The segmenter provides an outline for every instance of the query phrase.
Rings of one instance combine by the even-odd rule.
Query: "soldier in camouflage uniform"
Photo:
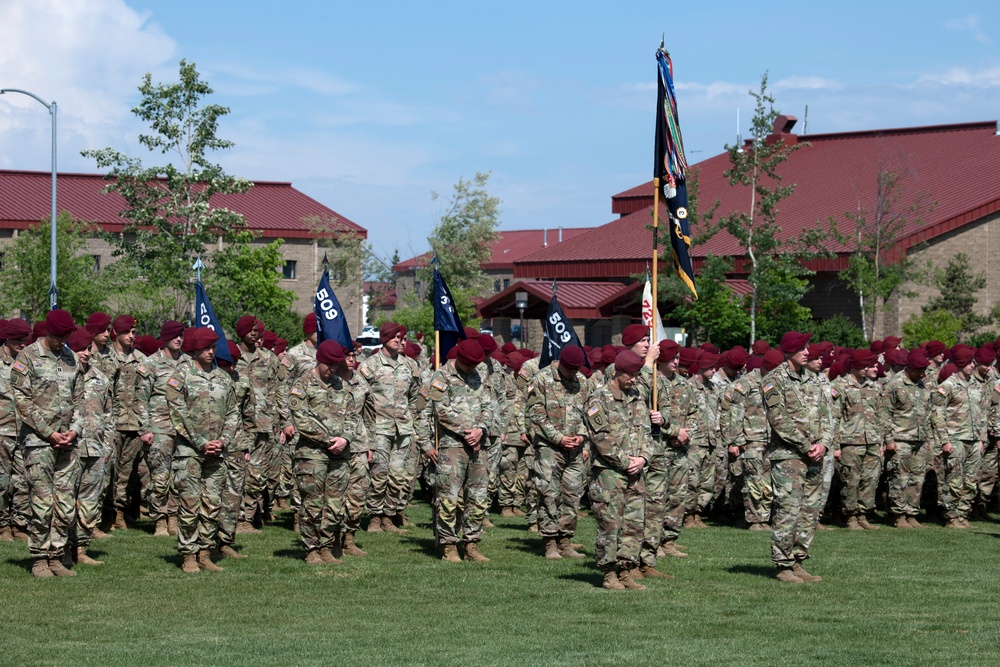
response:
[[[930,415],[931,427],[934,438],[942,444],[945,481],[948,488],[945,507],[948,528],[968,528],[968,515],[971,508],[971,498],[965,488],[969,463],[969,453],[974,450],[980,451],[986,434],[985,416],[979,412],[981,406],[976,403],[972,377],[975,371],[975,349],[961,345],[953,349],[952,362],[958,367],[958,371],[942,382],[931,395],[932,410]]]
[[[525,517],[529,532],[538,532],[538,496],[535,484],[535,475],[534,471],[537,452],[533,443],[535,434],[525,411],[526,438],[529,443],[525,450],[524,459],[527,476],[524,483],[525,491]],[[535,356],[523,362],[520,369],[515,377],[515,382],[521,392],[525,397],[525,410],[526,408],[526,394],[527,388],[539,370],[539,358]]]
[[[833,381],[833,390],[836,395],[836,430],[835,441],[839,450],[834,452],[839,462],[837,468],[842,482],[841,501],[847,528],[855,530],[878,530],[868,520],[868,514],[875,512],[875,497],[882,466],[881,448],[883,443],[883,436],[879,428],[877,412],[880,394],[877,383],[867,377],[876,364],[874,355],[868,349],[857,349],[850,354],[850,373]]]
[[[291,363],[280,358],[275,352],[278,338],[276,333],[266,330],[263,320],[257,319],[256,323],[258,332],[257,351],[276,374],[275,389],[275,404],[271,407],[272,433],[267,455],[265,459],[263,475],[266,493],[263,509],[263,517],[265,521],[271,521],[275,512],[281,509],[290,507],[293,493],[296,487],[293,468],[291,442],[294,438],[294,429],[289,416],[287,402],[282,397],[288,386],[291,368]]]
[[[719,410],[717,414],[718,422],[717,431],[718,443],[715,449],[715,473],[712,496],[716,504],[716,511],[724,514],[734,512],[737,506],[736,496],[742,475],[738,456],[730,451],[729,445],[722,436],[724,415]],[[724,396],[741,377],[749,356],[741,346],[724,352],[721,357],[721,366],[711,378],[716,391],[717,403],[721,404]],[[736,471],[731,474],[730,467]]]
[[[944,443],[938,442],[934,436],[934,429],[929,426],[930,435],[929,439],[931,448],[927,465],[928,473],[933,472],[934,476],[936,496],[936,506],[928,511],[928,518],[935,514],[943,516],[946,510],[948,491],[945,472],[945,457],[942,450]],[[937,377],[945,364],[945,352],[947,348],[941,341],[932,340],[923,345],[929,364],[923,381],[930,397],[936,392],[939,384]]]
[[[815,391],[810,393],[810,397],[818,404],[813,408],[829,415],[830,427],[834,432],[836,428],[836,409],[834,404],[837,397],[836,393],[827,374],[823,372],[824,357],[828,352],[832,352],[832,344],[825,342],[808,345],[806,368],[810,381],[817,386]],[[821,494],[821,501],[818,508],[816,526],[817,530],[829,530],[830,528],[822,524],[819,519],[828,504],[835,475],[835,447],[829,446],[823,460],[823,482]]]
[[[481,334],[477,339],[486,356],[484,363],[476,368],[483,376],[485,386],[489,391],[493,405],[494,422],[488,425],[490,436],[486,445],[489,464],[489,474],[490,480],[488,492],[490,506],[496,496],[503,442],[506,435],[508,419],[508,405],[507,386],[502,363],[493,356],[497,351],[497,342],[489,334]],[[484,521],[484,527],[492,527],[487,511],[487,515]]]
[[[921,493],[931,448],[930,443],[931,434],[929,425],[930,393],[925,383],[924,378],[929,363],[925,355],[917,349],[909,353],[907,367],[887,384],[880,402],[878,423],[883,432],[889,491],[888,495],[889,511],[896,528],[922,528],[917,518],[920,510]]]
[[[689,447],[689,465],[688,494],[684,527],[689,528],[702,528],[706,526],[701,517],[712,503],[715,485],[716,450],[720,446],[719,441],[718,388],[713,379],[715,368],[721,359],[720,355],[703,350],[696,359],[697,372],[688,380],[694,389],[697,402],[697,420]]]
[[[371,478],[366,507],[370,516],[369,532],[403,532],[403,517],[413,480],[408,477],[407,463],[416,444],[415,439],[416,400],[420,387],[420,373],[416,363],[404,355],[406,328],[389,321],[380,327],[381,350],[361,363],[358,371],[369,384],[371,389],[364,412],[366,429],[371,441],[373,456],[370,474]]]
[[[801,563],[809,557],[809,550],[823,504],[823,460],[834,439],[830,403],[817,395],[824,391],[823,386],[813,381],[805,367],[808,354],[806,346],[811,335],[788,331],[783,337],[779,349],[785,354],[786,362],[768,375],[763,392],[771,434],[767,455],[770,461],[773,502],[771,557],[776,566],[779,582],[800,583],[821,580],[806,571]]]
[[[315,367],[316,353],[318,342],[318,329],[316,316],[313,312],[306,315],[303,324],[304,340],[291,348],[286,352],[282,361],[289,373],[289,383],[293,384],[297,378]]]
[[[1000,439],[1000,377],[997,373],[997,368],[991,368],[992,385],[987,412],[987,420],[989,441],[983,455],[981,466],[981,472],[978,484],[978,494],[974,510],[977,517],[981,519],[988,519],[987,509],[994,500],[994,494],[997,482],[1000,477],[1000,453],[998,453],[998,439]]]
[[[429,396],[433,417],[437,425],[438,441],[436,449],[428,448],[425,452],[436,465],[437,539],[442,551],[442,561],[460,562],[457,544],[464,541],[466,560],[484,562],[489,561],[478,549],[488,502],[488,462],[485,441],[489,434],[486,426],[496,418],[492,413],[493,403],[476,367],[486,359],[482,347],[475,340],[463,340],[458,344],[455,364],[443,364],[433,375]]]
[[[345,360],[347,351],[337,341],[327,340],[318,345],[316,366],[311,373],[305,373],[296,380],[289,392],[289,410],[299,437],[294,454],[295,471],[302,502],[299,512],[300,537],[306,550],[306,563],[313,565],[343,563],[334,554],[334,549],[340,550],[339,535],[344,525],[344,501],[350,475],[351,442],[355,437],[358,416],[350,410],[355,403],[351,392],[345,390],[343,382],[335,373],[335,368]]]
[[[243,501],[251,447],[256,434],[256,409],[254,392],[249,380],[238,373],[235,368],[241,356],[241,351],[235,343],[228,341],[229,352],[232,362],[221,359],[217,360],[219,368],[227,373],[233,385],[233,397],[239,411],[239,428],[224,458],[225,476],[221,499],[221,505],[218,532],[219,551],[221,556],[240,559],[247,557],[235,550],[237,527]]]
[[[527,389],[526,410],[534,431],[534,445],[536,449],[535,481],[539,499],[538,527],[545,546],[545,558],[552,559],[585,557],[571,547],[571,539],[575,533],[580,501],[585,488],[583,450],[585,439],[585,428],[583,422],[584,395],[578,373],[585,360],[583,350],[577,345],[563,347],[558,364],[552,364],[538,373]]]
[[[67,345],[76,354],[84,390],[84,396],[81,414],[81,427],[77,447],[79,456],[80,476],[77,491],[77,519],[72,539],[75,544],[75,559],[79,564],[98,565],[104,564],[90,557],[87,553],[101,516],[106,468],[112,451],[111,445],[115,433],[111,407],[110,380],[99,370],[90,364],[92,334],[82,327],[69,336]]]
[[[509,411],[506,436],[504,441],[499,470],[498,489],[498,502],[501,507],[501,516],[522,516],[526,513],[521,509],[524,504],[528,472],[526,464],[526,450],[533,447],[527,439],[526,412],[526,394],[519,386],[516,378],[525,359],[517,351],[507,355],[506,366],[508,370],[506,377]]]
[[[589,487],[589,494],[598,527],[595,550],[598,567],[604,572],[603,587],[608,590],[645,589],[637,580],[644,521],[644,498],[645,494],[643,470],[646,465],[650,445],[649,412],[643,399],[634,386],[644,362],[634,351],[626,350],[616,355],[614,376],[590,397],[585,407],[585,421],[593,447],[594,460]]]
[[[116,368],[112,354],[113,350],[111,345],[112,331],[110,316],[102,312],[95,312],[88,318],[85,328],[93,335],[91,360],[91,364],[99,369],[110,379]]]
[[[19,479],[24,487],[23,449],[18,443],[20,425],[15,405],[13,391],[10,385],[10,369],[15,359],[28,343],[31,328],[23,319],[15,318],[5,323],[0,334],[0,541],[27,540],[28,509],[26,492],[15,493],[15,485]]]
[[[211,560],[211,551],[216,547],[226,473],[225,457],[239,436],[241,415],[233,382],[225,371],[213,366],[218,335],[210,328],[200,327],[190,334],[189,346],[193,351],[192,359],[179,365],[167,383],[167,400],[178,438],[173,463],[173,482],[178,504],[178,550],[183,556],[182,571],[192,575],[200,570],[218,571],[222,569]]]
[[[10,381],[17,411],[21,421],[20,436],[31,510],[28,526],[28,547],[33,562],[32,573],[35,577],[69,576],[76,574],[62,563],[70,532],[76,520],[76,490],[79,482],[80,470],[76,439],[81,431],[84,388],[75,354],[64,344],[76,327],[67,311],[56,309],[45,315],[46,335],[22,350],[11,367]]]
[[[357,371],[358,363],[353,349],[345,350],[346,359],[336,366],[336,374],[344,391],[348,393],[350,403],[346,410],[355,422],[353,427],[354,437],[350,443],[350,468],[345,500],[345,514],[341,544],[342,553],[355,556],[363,556],[368,555],[356,543],[355,536],[360,527],[370,483],[370,467],[372,456],[370,441],[364,422],[363,411],[371,390],[366,380]]]
[[[976,351],[975,358],[976,368],[970,379],[970,395],[975,405],[975,409],[983,425],[981,447],[969,449],[964,470],[963,492],[968,498],[971,517],[977,508],[976,504],[982,475],[983,463],[990,444],[990,435],[989,414],[995,382],[992,363],[996,360],[992,345],[985,345]]]

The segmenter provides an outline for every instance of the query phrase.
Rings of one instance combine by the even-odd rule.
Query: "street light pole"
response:
[[[52,122],[51,153],[51,207],[50,230],[50,287],[49,291],[50,311],[57,308],[58,295],[56,274],[57,260],[57,155],[56,151],[57,147],[56,139],[57,135],[57,102],[47,103],[38,96],[28,91],[10,88],[0,89],[0,94],[11,93],[18,93],[30,96],[47,108],[51,116]]]

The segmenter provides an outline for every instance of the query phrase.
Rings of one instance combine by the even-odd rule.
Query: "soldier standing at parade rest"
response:
[[[110,345],[112,329],[110,316],[102,312],[94,312],[87,320],[85,327],[93,336],[92,347],[91,364],[99,369],[110,379],[115,369],[112,357],[112,346]]]
[[[593,448],[594,460],[590,482],[589,494],[598,527],[595,549],[597,564],[604,574],[603,587],[608,590],[645,589],[636,579],[644,524],[644,479],[642,473],[646,465],[650,445],[649,412],[635,385],[644,360],[634,352],[625,349],[616,356],[614,373],[608,382],[592,394],[587,403],[585,418]]]
[[[366,429],[362,413],[370,391],[369,385],[360,374],[356,372],[359,364],[353,348],[345,348],[346,359],[336,366],[335,373],[349,399],[348,413],[354,421],[354,438],[349,445],[350,455],[350,466],[348,484],[345,496],[343,530],[340,546],[341,553],[353,556],[365,556],[368,554],[358,546],[355,539],[365,508],[366,499],[370,481],[370,466],[372,458],[369,436]]]
[[[773,491],[773,513],[771,558],[777,567],[777,580],[788,583],[801,583],[822,580],[803,569],[802,562],[807,559],[823,502],[823,460],[832,443],[833,431],[828,403],[811,394],[823,390],[821,385],[812,381],[805,367],[808,355],[806,347],[812,334],[791,331],[783,335],[779,348],[785,356],[785,363],[768,375],[763,390],[764,401],[771,430],[771,438],[767,453],[771,466],[771,479]]]
[[[239,429],[231,447],[225,454],[225,479],[221,499],[221,506],[218,533],[219,552],[221,556],[239,559],[247,557],[235,550],[237,527],[243,500],[251,447],[256,435],[256,422],[255,417],[256,407],[253,389],[248,379],[240,375],[234,368],[242,355],[239,347],[231,341],[227,341],[231,362],[217,358],[218,367],[227,373],[233,384],[234,398],[239,410]]]
[[[11,376],[10,369],[17,355],[27,346],[31,328],[24,319],[15,318],[6,322],[0,337],[0,541],[27,540],[28,505],[26,493],[17,493],[15,488],[24,486],[23,448],[18,445],[20,424],[10,383]]]
[[[28,524],[29,550],[33,562],[32,573],[35,577],[72,576],[76,573],[65,567],[62,561],[71,529],[76,519],[76,492],[80,472],[76,439],[81,431],[84,388],[75,354],[65,345],[69,336],[76,328],[68,311],[57,309],[48,312],[45,320],[46,334],[21,351],[12,365],[10,379],[16,407],[21,420],[21,445],[24,449],[24,462],[31,512]]]
[[[489,425],[496,418],[491,414],[492,400],[476,367],[485,360],[485,352],[476,340],[463,340],[456,347],[455,364],[442,364],[432,378],[429,396],[433,418],[437,425],[438,441],[435,449],[429,441],[424,452],[436,465],[437,535],[444,562],[462,562],[457,549],[459,542],[465,542],[465,559],[484,563],[489,560],[478,550],[488,499],[488,454],[485,448]]]
[[[883,438],[878,426],[877,411],[880,395],[878,384],[868,377],[876,362],[874,354],[866,349],[857,349],[850,354],[850,373],[833,381],[833,390],[837,395],[836,410],[837,422],[835,442],[839,449],[835,450],[841,482],[841,501],[847,528],[855,530],[878,530],[868,520],[868,514],[875,512],[875,497],[881,471]]]
[[[224,458],[238,434],[240,414],[232,381],[224,370],[214,367],[215,349],[218,336],[211,328],[199,327],[185,341],[194,352],[191,360],[181,364],[167,382],[167,400],[178,439],[173,464],[173,479],[178,501],[178,550],[183,556],[182,571],[190,575],[201,570],[222,571],[210,558],[216,544],[226,472]]]

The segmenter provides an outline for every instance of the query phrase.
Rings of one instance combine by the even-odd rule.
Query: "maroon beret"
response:
[[[704,350],[701,353],[698,357],[697,364],[699,370],[703,371],[715,368],[719,363],[723,356],[721,355]]]
[[[490,357],[501,365],[506,365],[506,355],[498,349],[491,353]]]
[[[285,338],[278,337],[275,342],[274,347],[274,351],[276,355],[280,355],[286,351],[288,346],[288,342]]]
[[[896,348],[900,343],[902,339],[900,337],[892,336],[887,336],[883,341],[883,351]]]
[[[883,342],[880,340],[873,340],[870,345],[870,351],[877,355],[883,353]]]
[[[29,336],[32,332],[31,326],[22,318],[13,318],[7,322],[6,331],[6,340],[18,340]]]
[[[312,333],[316,333],[318,329],[317,320],[315,312],[311,312],[304,317],[303,326],[303,333],[307,335]]]
[[[195,351],[192,346],[194,342],[191,337],[197,329],[193,327],[184,328],[184,339],[181,343],[181,352],[187,354],[191,354]]]
[[[559,361],[560,365],[572,370],[577,370],[584,365],[586,358],[582,348],[576,345],[571,345],[564,347],[560,354]]]
[[[740,370],[747,364],[748,356],[743,348],[733,348],[725,353],[723,356],[723,361],[724,365],[733,370]]]
[[[445,358],[447,360],[456,360],[458,353],[458,348],[455,344],[449,351]]]
[[[609,344],[602,347],[601,350],[602,357],[602,362],[608,365],[614,364],[617,353],[615,346]]]
[[[182,335],[183,335],[185,328],[183,324],[175,320],[168,320],[163,323],[161,327],[159,339],[163,341],[172,340]]]
[[[210,348],[215,345],[219,338],[218,334],[212,329],[208,327],[197,327],[190,335],[190,347],[192,351],[198,351]],[[185,343],[188,343],[188,336],[185,336]]]
[[[490,355],[498,349],[497,343],[493,337],[489,335],[480,335],[478,341],[486,354],[486,355]]]
[[[631,324],[625,328],[622,334],[622,345],[629,347],[637,343],[645,337],[649,335],[649,327],[642,324]],[[617,368],[617,362],[615,362],[616,366]]]
[[[765,371],[769,372],[781,365],[784,361],[784,356],[781,351],[772,349],[764,353],[762,362]]]
[[[634,374],[640,371],[644,363],[642,357],[630,350],[625,349],[617,354],[614,362],[616,371],[625,373]]]
[[[512,343],[509,342],[504,344],[501,348],[501,350],[504,354],[508,355],[518,350],[517,349],[516,346]]]
[[[946,347],[944,343],[938,340],[930,340],[925,345],[925,353],[928,358],[932,358],[940,355],[945,352]]]
[[[138,336],[133,342],[133,347],[139,350],[147,356],[154,354],[160,349],[158,340],[152,336],[146,335]]]
[[[407,357],[414,359],[418,358],[421,351],[420,347],[417,343],[410,341],[406,341],[405,345],[404,354]]]
[[[394,322],[387,322],[380,325],[379,334],[380,341],[383,345],[403,331],[404,336],[407,328]]]
[[[88,349],[92,342],[93,334],[85,328],[78,328],[69,337],[67,344],[73,352],[79,352]]]
[[[329,339],[322,342],[317,348],[316,356],[317,362],[330,366],[336,365],[344,361],[347,356],[347,351],[341,344],[331,339]]]
[[[481,336],[481,332],[476,329],[472,327],[464,327],[465,339],[470,340],[477,340]]]
[[[875,355],[870,350],[864,349],[857,349],[852,351],[850,359],[850,366],[852,370],[866,369],[874,365],[876,361]]]
[[[242,353],[238,345],[232,341],[227,341],[228,350],[232,359],[232,364],[234,365],[238,362],[242,355]]]
[[[579,369],[580,372],[584,377],[589,379],[592,376],[593,372],[591,369],[586,366],[584,366]]]
[[[817,343],[807,345],[807,360],[811,361],[822,358],[825,352],[825,348],[821,344]]]
[[[930,363],[926,355],[919,350],[913,350],[908,354],[907,365],[911,368],[917,370],[922,370],[929,367]]]
[[[115,318],[113,325],[113,330],[117,333],[124,333],[129,331],[137,325],[138,321],[133,316],[126,314],[122,314]]]
[[[756,355],[762,355],[771,349],[769,344],[763,340],[757,340],[752,344],[751,348],[752,352]]]
[[[31,337],[32,342],[45,337],[47,331],[45,322],[46,321],[42,320],[35,323],[32,328]]]
[[[6,339],[6,331],[7,319],[0,319],[0,342]]]
[[[701,353],[701,350],[697,348],[684,347],[679,349],[680,363],[683,367],[688,367],[695,363],[699,354]]]
[[[66,311],[62,309],[57,309],[47,312],[45,319],[45,329],[47,333],[57,337],[63,337],[68,336],[74,332],[77,328],[70,314]]]
[[[943,382],[952,375],[959,370],[958,366],[953,363],[948,363],[943,366],[939,372],[937,379],[939,383]]]
[[[512,369],[514,373],[518,373],[526,359],[524,357],[518,350],[507,355],[506,366]]]
[[[981,365],[991,365],[996,361],[996,356],[992,346],[984,346],[975,351],[974,360]]]
[[[885,353],[885,358],[888,363],[899,366],[906,366],[908,359],[908,351],[899,347],[892,349]]]
[[[111,324],[110,316],[108,314],[101,312],[95,312],[87,319],[85,328],[93,334],[97,334],[107,331]]]
[[[720,349],[715,346],[710,342],[705,342],[700,345],[699,349],[715,354],[720,354]]]
[[[256,328],[259,338],[263,334],[266,329],[264,322],[258,318],[256,321]]]
[[[263,345],[266,349],[273,350],[278,338],[276,333],[265,329],[263,339]]]
[[[763,358],[760,356],[753,356],[748,359],[745,367],[747,372],[759,369],[763,367]]]
[[[484,361],[486,356],[482,346],[475,340],[471,340],[467,339],[460,342],[455,348],[457,351],[457,360],[464,365],[469,366],[476,366]]]
[[[962,368],[968,365],[975,359],[976,349],[966,345],[957,345],[952,348],[952,360],[957,368]]]
[[[235,329],[237,337],[242,338],[249,334],[257,325],[257,319],[251,315],[243,315],[237,321]]]
[[[779,345],[780,351],[789,355],[797,353],[807,346],[812,334],[810,333],[802,333],[794,331],[789,331],[784,334]]]
[[[587,353],[587,357],[589,361],[592,368],[602,366],[606,366],[603,361],[603,353],[601,348],[593,348]]]
[[[659,353],[658,362],[667,362],[673,359],[678,353],[679,349],[679,345],[673,340],[666,339],[659,342]]]

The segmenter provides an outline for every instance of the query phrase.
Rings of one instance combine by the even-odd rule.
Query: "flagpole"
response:
[[[435,330],[435,370],[440,369],[440,332],[437,330]]]
[[[650,341],[650,345],[658,344],[657,326],[658,292],[658,234],[660,178],[656,177],[654,181],[653,235],[652,270],[652,302],[653,312]],[[657,405],[657,368],[654,362],[652,389],[652,409],[655,410]]]

